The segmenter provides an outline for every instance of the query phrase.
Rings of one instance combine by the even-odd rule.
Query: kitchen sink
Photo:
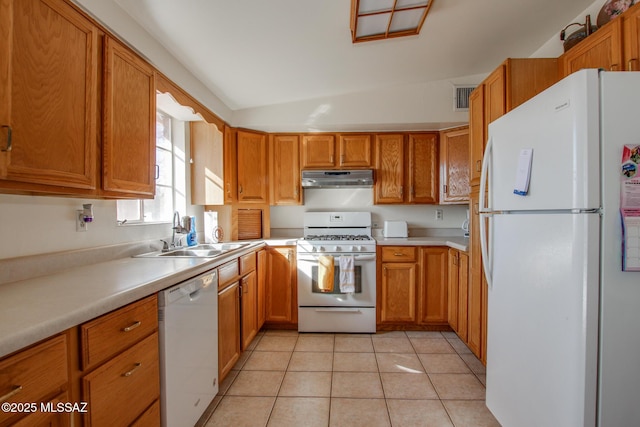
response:
[[[250,243],[216,243],[214,244],[204,244],[188,247],[179,248],[163,252],[159,251],[138,255],[135,257],[215,257],[250,245]]]
[[[157,256],[166,257],[213,257],[221,254],[226,251],[211,249],[179,249],[175,250],[158,254]]]

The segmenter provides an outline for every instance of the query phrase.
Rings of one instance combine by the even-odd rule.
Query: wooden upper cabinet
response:
[[[408,202],[418,204],[433,204],[438,202],[438,133],[425,133],[423,134],[409,134],[408,137],[409,168],[406,173],[409,181]]]
[[[624,66],[627,71],[640,71],[640,3],[638,3],[621,15],[623,30]]]
[[[336,135],[332,134],[319,134],[317,135],[302,135],[301,157],[302,169],[327,168],[327,169],[342,168],[352,168],[373,167],[371,134],[340,134],[336,141]]]
[[[298,205],[302,203],[301,179],[300,171],[299,150],[299,135],[271,135],[269,151],[270,159],[270,193],[270,204],[275,205]]]
[[[5,0],[0,3],[0,188],[42,192],[88,194],[95,193],[98,184],[97,167],[98,141],[97,137],[98,83],[98,28],[66,2],[59,0]]]
[[[480,181],[481,163],[486,141],[489,137],[488,130],[489,124],[558,81],[558,60],[554,58],[509,58],[497,67],[471,94],[469,99],[470,105],[470,177],[471,185],[478,185]]]
[[[405,155],[404,140],[404,134],[378,134],[375,143],[376,162],[375,166],[376,178],[374,193],[374,203],[378,204],[391,203],[404,203],[404,159]]]
[[[302,168],[332,168],[336,165],[335,135],[329,135],[324,134],[320,135],[302,135],[302,153],[301,157],[302,161]]]
[[[377,134],[375,142],[375,165],[376,179],[374,195],[374,204],[399,204],[408,203],[412,204],[431,203],[437,203],[438,197],[438,133],[418,133],[406,134],[401,133],[397,134]]]
[[[470,151],[469,142],[469,126],[441,132],[440,135],[440,173],[441,182],[440,189],[440,204],[467,203],[469,199],[469,155]]]
[[[224,130],[223,155],[224,155],[223,167],[224,171],[224,204],[232,204],[236,202],[237,175],[236,154],[236,142],[237,130],[225,125]]]
[[[484,147],[486,139],[485,135],[484,102],[484,85],[480,84],[469,96],[469,117],[470,121],[469,128],[469,142],[470,146],[469,157],[469,166],[470,186],[479,185]]]
[[[267,143],[265,134],[261,133],[238,130],[236,140],[237,188],[237,202],[263,203],[268,203],[267,174]]]
[[[371,135],[367,134],[344,134],[339,136],[339,166],[347,168],[356,167],[370,167],[373,165],[372,158],[372,150]]]
[[[191,203],[197,205],[224,205],[224,171],[223,134],[216,125],[201,121],[190,122],[191,190]]]
[[[622,19],[614,19],[560,56],[562,75],[566,76],[581,69],[588,68],[601,68],[610,71],[623,71],[625,68],[623,64],[622,33]]]
[[[115,192],[119,197],[144,198],[153,198],[155,191],[155,124],[156,118],[155,103],[156,95],[153,68],[130,50],[112,38],[105,37],[103,128],[103,189],[107,192]]]

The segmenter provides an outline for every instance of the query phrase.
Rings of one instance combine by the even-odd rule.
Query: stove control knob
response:
[[[313,246],[311,249],[311,252],[317,252],[317,247]]]
[[[339,252],[343,250],[342,249],[340,246],[335,246],[335,252]]]
[[[320,246],[318,249],[319,252],[324,252],[325,250],[323,246]]]
[[[358,247],[356,246],[352,246],[351,249],[352,252],[354,252],[358,251]]]

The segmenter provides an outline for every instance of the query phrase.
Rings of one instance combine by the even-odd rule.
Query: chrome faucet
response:
[[[180,237],[177,242],[175,237],[176,233],[181,234],[185,234],[190,230],[185,229],[181,224],[181,217],[178,211],[176,210],[173,215],[172,232],[172,239],[170,244],[170,248],[175,248],[180,246],[176,243],[179,243]]]

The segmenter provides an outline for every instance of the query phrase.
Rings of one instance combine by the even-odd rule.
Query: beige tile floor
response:
[[[274,426],[279,427],[298,426],[367,426],[434,426],[476,427],[500,426],[485,406],[485,368],[453,332],[400,331],[372,334],[300,334],[294,331],[266,330],[259,334],[221,385],[220,392],[211,408],[215,408],[205,426]]]

